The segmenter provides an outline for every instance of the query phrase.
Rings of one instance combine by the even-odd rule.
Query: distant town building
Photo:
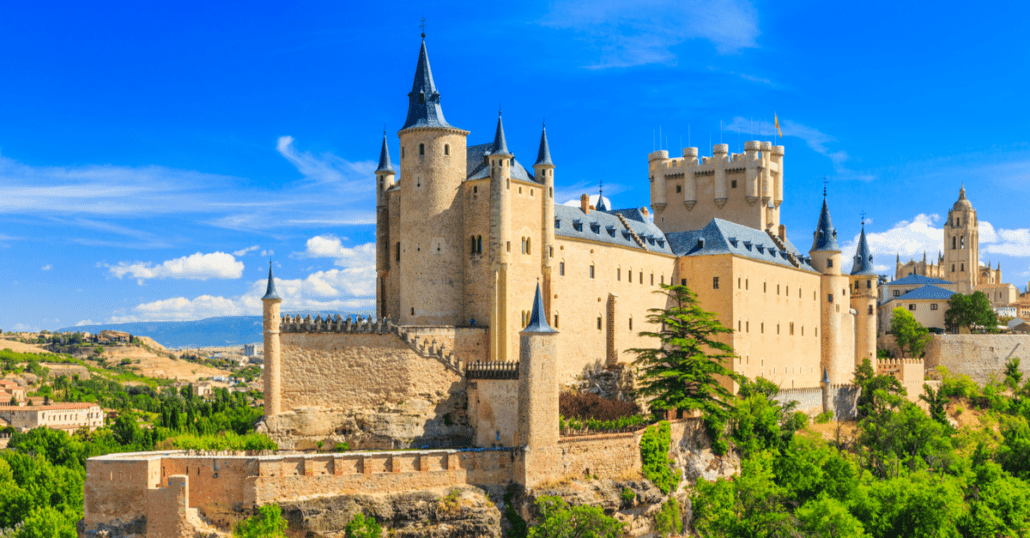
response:
[[[0,379],[0,404],[4,404],[9,403],[12,398],[19,402],[24,401],[27,393],[27,389],[15,382],[7,379]]]
[[[246,357],[253,357],[255,354],[255,344],[245,344],[243,347],[243,355]]]
[[[87,428],[92,431],[104,425],[104,414],[100,406],[94,403],[57,403],[50,405],[22,406],[0,405],[0,425],[7,426],[12,426],[21,433],[39,427],[47,427],[57,430],[64,430],[70,432],[83,428]]]
[[[101,343],[128,343],[131,339],[130,333],[120,331],[107,330],[99,332],[98,339]]]

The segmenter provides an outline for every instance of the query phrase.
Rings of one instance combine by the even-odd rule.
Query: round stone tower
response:
[[[507,147],[503,127],[502,119],[499,113],[494,143],[487,157],[490,165],[490,249],[492,262],[493,290],[493,309],[491,313],[491,359],[506,362],[508,353],[508,333],[509,327],[508,316],[510,296],[508,285],[508,273],[511,257],[511,168],[514,156]]]
[[[262,298],[263,309],[264,357],[263,383],[264,387],[264,417],[270,417],[281,413],[281,381],[282,377],[281,362],[280,331],[280,307],[282,300],[276,291],[270,260],[268,280],[266,293]]]
[[[879,276],[875,271],[873,264],[873,257],[868,246],[863,224],[850,276],[851,290],[850,307],[856,311],[855,358],[856,366],[866,359],[875,362],[876,357],[877,309]]]
[[[377,266],[377,275],[376,288],[377,300],[376,307],[378,318],[387,317],[388,294],[386,282],[391,267],[390,262],[390,251],[389,216],[386,192],[395,185],[395,173],[391,162],[385,129],[384,131],[380,158],[376,173],[376,204],[377,214],[376,237],[377,250],[376,254]]]
[[[456,325],[464,322],[463,301],[463,225],[461,199],[458,195],[459,188],[466,176],[466,145],[468,132],[449,125],[444,118],[428,59],[425,42],[423,38],[411,93],[406,122],[399,132],[400,144],[401,191],[399,236],[394,242],[400,244],[400,255],[393,258],[400,273],[400,323],[408,325]]]
[[[555,167],[551,159],[545,124],[542,129],[541,139],[537,159],[534,165],[534,172],[538,180],[544,184],[544,196],[542,206],[542,226],[541,235],[542,239],[541,262],[543,281],[543,292],[545,315],[545,319],[551,319],[551,299],[553,294],[551,286],[552,270],[554,255],[555,231],[554,221],[555,217],[554,206],[554,171]]]
[[[848,289],[849,285],[848,277],[841,275],[841,252],[836,239],[836,231],[833,226],[824,193],[824,199],[810,254],[813,266],[822,273],[820,289],[822,294],[818,299],[821,303],[821,346],[822,350],[821,365],[826,371],[832,384],[847,383],[853,372],[853,360],[847,361],[844,357],[852,357],[852,350],[848,348],[846,356],[841,344],[845,315],[849,315]]]

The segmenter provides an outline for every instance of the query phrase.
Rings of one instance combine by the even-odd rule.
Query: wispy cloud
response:
[[[747,0],[649,0],[639,1],[621,0],[598,3],[586,3],[564,0],[552,3],[550,11],[541,22],[548,27],[573,30],[583,36],[592,46],[600,51],[600,59],[587,67],[597,69],[653,64],[677,64],[677,59],[671,48],[693,39],[702,39],[712,42],[719,54],[732,54],[744,49],[757,47],[759,28],[757,11]]]
[[[52,269],[52,265],[51,264],[47,264],[41,267],[42,272],[43,271],[48,271]]]
[[[309,152],[298,150],[294,145],[294,139],[290,136],[280,136],[277,142],[277,151],[294,166],[307,179],[322,184],[331,184],[349,192],[374,192],[375,183],[368,178],[373,177],[377,164],[370,160],[352,162],[327,152],[317,156]]]
[[[850,168],[845,164],[851,159],[845,150],[835,150],[830,147],[838,140],[831,135],[824,133],[818,129],[792,120],[784,120],[779,123],[784,137],[797,137],[804,141],[812,150],[829,158],[833,165],[837,179],[869,181],[875,179],[875,174],[859,172]],[[765,138],[772,138],[778,136],[775,123],[761,120],[753,120],[738,116],[725,126],[725,130]]]
[[[237,257],[241,257],[245,255],[250,252],[258,250],[260,247],[257,245],[253,245],[253,246],[238,250],[233,252],[233,255]]]
[[[199,252],[192,255],[166,261],[160,264],[154,264],[150,262],[137,262],[133,263],[123,262],[113,266],[101,264],[109,269],[110,273],[120,279],[127,275],[136,279],[138,284],[142,285],[145,280],[170,278],[175,279],[203,280],[214,279],[235,279],[241,277],[245,265],[230,254],[219,252],[204,254]]]

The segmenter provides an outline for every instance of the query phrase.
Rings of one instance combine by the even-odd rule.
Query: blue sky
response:
[[[268,257],[273,256],[288,308],[356,310],[371,308],[374,276],[374,196],[372,175],[385,123],[394,156],[419,48],[419,19],[426,17],[427,47],[448,122],[471,131],[470,145],[491,140],[498,107],[503,106],[508,145],[528,163],[535,154],[541,119],[546,116],[559,191],[564,198],[595,191],[599,179],[617,208],[647,204],[646,165],[659,128],[674,155],[689,141],[707,155],[721,139],[736,153],[753,128],[757,138],[770,139],[773,113],[780,115],[786,149],[784,221],[794,242],[806,249],[818,212],[824,175],[829,181],[831,211],[841,237],[855,238],[865,211],[877,265],[892,269],[896,251],[906,258],[939,249],[941,224],[963,181],[981,220],[981,260],[1001,263],[1005,279],[1024,290],[1030,277],[1030,114],[1023,102],[1028,80],[1025,55],[1030,5],[954,3],[681,1],[516,3],[498,9],[482,3],[238,3],[97,4],[26,2],[4,6],[0,20],[3,73],[0,87],[0,329],[51,329],[83,322],[198,319],[215,315],[256,315]]]

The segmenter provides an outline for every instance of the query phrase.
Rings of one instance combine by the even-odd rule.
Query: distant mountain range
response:
[[[194,321],[137,322],[125,323],[87,325],[58,329],[57,332],[87,332],[95,334],[104,330],[113,330],[127,332],[135,336],[147,336],[170,349],[177,349],[203,347],[232,346],[262,342],[262,316],[228,316],[210,318]],[[341,312],[306,311],[287,313],[315,316],[321,314],[322,316],[339,314],[343,316],[352,314]]]

